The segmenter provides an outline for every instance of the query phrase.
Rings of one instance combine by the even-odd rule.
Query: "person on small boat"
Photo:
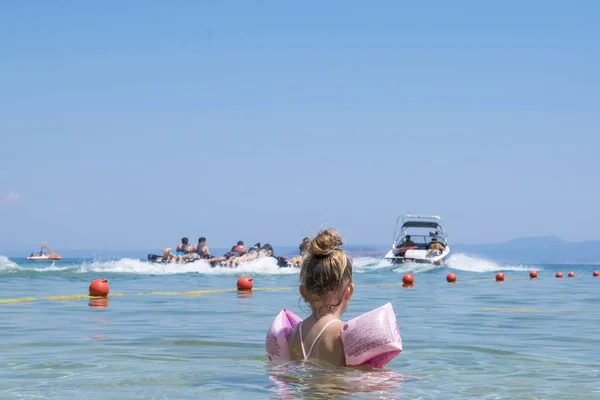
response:
[[[211,258],[210,256],[210,252],[209,248],[206,244],[206,238],[201,236],[198,240],[198,244],[196,248],[196,253],[203,259],[207,259]]]
[[[283,267],[289,267],[289,263],[285,258],[285,257],[275,255],[273,247],[268,243],[267,242],[259,251],[259,258],[264,257],[271,257],[275,259],[277,263],[278,267],[282,268]],[[308,250],[308,246],[307,245],[306,250]]]
[[[272,257],[276,259],[279,266],[281,266],[281,258],[274,255],[274,251],[272,247],[269,243],[265,244],[263,247],[259,247],[261,243],[257,243],[245,254],[239,257],[233,257],[229,259],[226,265],[231,268],[234,268],[238,266],[240,262],[252,260],[265,257]],[[288,263],[287,262],[284,258],[284,262]]]
[[[259,251],[259,257],[264,257],[266,256],[271,257],[275,257],[273,248],[272,247],[269,243],[266,243]]]
[[[241,262],[248,261],[255,259],[259,257],[259,251],[261,248],[260,241],[248,250],[248,252],[239,256],[234,256],[229,258],[226,263],[227,267],[233,268]]]
[[[231,250],[220,257],[214,257],[207,260],[210,263],[214,265],[215,263],[229,260],[232,257],[238,257],[247,253],[247,250],[244,245],[243,241],[239,240],[236,246],[233,246]]]
[[[416,244],[411,240],[411,236],[410,235],[406,235],[403,242],[397,246],[397,248],[401,248],[408,247],[416,246]]]
[[[203,259],[207,260],[211,258],[208,246],[206,244],[206,237],[201,237],[198,239],[198,243],[195,249],[191,247],[191,251],[181,257],[181,260],[187,260],[185,261]]]
[[[438,255],[442,253],[445,249],[444,245],[439,242],[437,238],[438,237],[433,237],[432,241],[428,244],[427,251],[428,249],[430,255]]]
[[[411,240],[411,236],[410,235],[406,235],[402,243],[401,243],[395,248],[398,249],[405,249],[408,247],[412,247],[417,245]],[[398,256],[404,257],[406,250],[403,250],[398,252]]]
[[[181,257],[191,252],[191,249],[189,245],[189,240],[186,236],[181,239],[181,243],[178,247],[177,252],[181,253],[183,254],[175,254],[171,252],[171,248],[164,249],[163,254],[163,260],[168,262],[177,261],[181,261]]]
[[[299,268],[305,259],[308,254],[308,246],[310,243],[310,239],[309,237],[305,237],[299,246],[299,256],[293,257],[291,261],[292,265],[295,267]]]

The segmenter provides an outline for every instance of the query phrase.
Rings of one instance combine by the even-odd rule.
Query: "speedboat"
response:
[[[450,252],[450,248],[447,242],[447,234],[441,218],[435,215],[404,215],[397,218],[392,247],[383,258],[395,263],[404,263],[408,262],[423,263],[437,265],[442,265]],[[443,246],[444,250],[428,250],[429,245],[434,242],[438,242]]]
[[[62,257],[58,254],[48,247],[46,243],[42,243],[42,247],[39,253],[35,256],[32,252],[30,256],[26,257],[27,260],[38,261],[57,261],[62,259]],[[44,249],[48,250],[51,253],[49,254],[44,253]]]

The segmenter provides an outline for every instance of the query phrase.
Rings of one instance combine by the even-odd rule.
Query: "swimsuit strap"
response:
[[[301,346],[304,360],[306,361],[307,359],[305,350],[303,342],[302,331],[302,322],[304,321],[301,321],[298,325],[298,329],[300,336]]]
[[[325,331],[332,323],[340,321],[339,319],[332,319],[326,324],[325,325],[318,334],[312,344],[309,350],[308,354],[306,354],[304,344],[303,345],[302,331],[301,326],[302,322],[300,322],[300,328],[299,326],[301,345],[304,358],[304,361],[308,361],[309,358],[316,343]]]

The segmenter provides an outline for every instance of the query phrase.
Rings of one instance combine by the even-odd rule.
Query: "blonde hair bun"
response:
[[[320,232],[315,238],[310,241],[308,248],[308,252],[312,255],[318,257],[322,257],[327,256],[333,253],[338,248],[343,245],[343,241],[341,235],[335,230],[331,229],[327,229]]]

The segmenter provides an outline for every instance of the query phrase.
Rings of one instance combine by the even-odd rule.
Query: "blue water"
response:
[[[599,266],[505,265],[459,254],[452,257],[448,267],[430,269],[413,265],[394,267],[376,258],[356,258],[355,293],[345,318],[349,319],[390,301],[396,311],[405,350],[381,371],[366,372],[349,368],[333,369],[299,364],[269,365],[265,352],[264,341],[267,328],[281,308],[286,307],[306,318],[308,309],[299,302],[297,270],[279,269],[263,260],[234,270],[212,269],[203,265],[154,265],[131,259],[107,261],[67,260],[56,263],[32,263],[0,257],[1,299],[34,297],[38,300],[0,304],[0,399],[20,398],[185,399],[211,398],[252,399],[330,398],[485,399],[551,399],[600,398],[600,335],[597,328],[600,317],[600,278],[592,278],[592,271]],[[89,282],[97,278],[108,278],[112,296],[99,307],[90,305],[89,300],[48,300],[43,297],[87,294]],[[148,293],[232,288],[241,274],[253,276],[256,288],[281,288],[244,294],[234,291],[196,295]],[[405,272],[415,272],[415,286],[407,289],[398,284]],[[446,284],[445,277],[449,271],[458,274],[458,284]],[[494,282],[495,273],[501,269],[507,277],[504,283]],[[528,270],[534,268],[540,272],[537,280],[528,279]],[[562,280],[553,277],[559,269],[566,275]],[[576,278],[567,278],[568,271],[575,271]]]

